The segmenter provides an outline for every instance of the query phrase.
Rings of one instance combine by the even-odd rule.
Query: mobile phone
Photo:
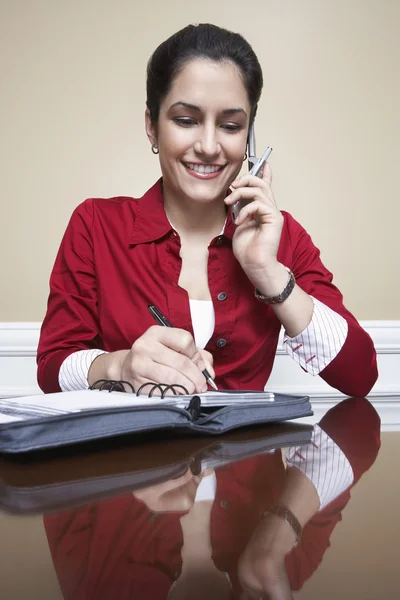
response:
[[[250,127],[247,145],[249,174],[257,176],[260,174],[264,165],[272,151],[272,147],[268,147],[260,159],[257,158],[255,152],[255,145],[254,122]],[[242,207],[250,203],[253,200],[244,200],[242,199],[231,206],[231,213],[233,221],[235,221]],[[233,191],[233,187],[229,189]]]

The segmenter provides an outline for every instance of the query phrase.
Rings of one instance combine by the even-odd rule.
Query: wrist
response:
[[[110,359],[107,365],[106,371],[107,375],[107,379],[118,381],[123,379],[123,367],[125,359],[129,353],[129,350],[120,350],[109,354]]]
[[[298,545],[302,534],[302,526],[295,515],[288,507],[281,504],[274,504],[264,511],[262,518],[277,518],[280,523],[282,530],[286,532],[285,538],[288,540],[293,542],[293,547]]]
[[[88,382],[89,386],[93,385],[96,381],[103,380],[110,380],[117,381],[121,380],[122,366],[124,360],[129,350],[122,350],[99,355],[90,366],[88,374]]]
[[[291,527],[281,518],[274,514],[270,513],[264,514],[262,520],[258,526],[252,537],[252,543],[257,547],[262,547],[263,553],[275,557],[282,557],[292,550],[296,544],[297,536]]]
[[[252,278],[252,282],[257,290],[264,296],[273,297],[281,293],[287,284],[289,276],[288,270],[281,262],[275,262],[258,273],[257,276]]]

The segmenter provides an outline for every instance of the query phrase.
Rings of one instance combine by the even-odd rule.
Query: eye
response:
[[[224,123],[220,126],[227,131],[232,132],[236,132],[242,130],[243,128],[242,126],[236,123]]]
[[[172,119],[176,124],[182,127],[188,127],[192,126],[196,124],[196,121],[193,119],[189,117],[176,117]]]

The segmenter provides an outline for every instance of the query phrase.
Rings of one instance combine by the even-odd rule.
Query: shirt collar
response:
[[[166,215],[164,208],[162,193],[162,178],[160,178],[144,195],[139,201],[134,224],[129,243],[134,245],[154,241],[163,237],[168,233],[173,230],[173,228]],[[233,222],[229,211],[222,235],[231,240],[235,230],[235,226]]]
[[[164,209],[162,193],[162,178],[160,178],[144,195],[139,201],[135,221],[131,235],[130,244],[137,244],[154,241],[166,235],[172,228],[166,216]]]

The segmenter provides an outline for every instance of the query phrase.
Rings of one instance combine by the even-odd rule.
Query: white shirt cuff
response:
[[[313,375],[317,375],[337,356],[344,344],[348,333],[348,323],[343,317],[317,299],[313,298],[314,308],[311,321],[307,328],[300,334],[292,338],[285,333],[283,343],[287,353],[309,373]]]
[[[93,361],[100,355],[106,353],[104,350],[96,349],[91,349],[89,350],[85,350],[77,351],[69,355],[63,362],[60,368],[58,379],[60,387],[62,391],[70,391],[86,389],[88,388],[88,375],[89,369]]]
[[[312,436],[311,443],[303,446],[289,448],[286,458],[287,464],[292,467],[296,467],[303,472],[314,485],[318,493],[320,500],[320,510],[324,508],[353,483],[354,479],[354,474],[351,465],[344,453],[330,437],[316,424]]]

